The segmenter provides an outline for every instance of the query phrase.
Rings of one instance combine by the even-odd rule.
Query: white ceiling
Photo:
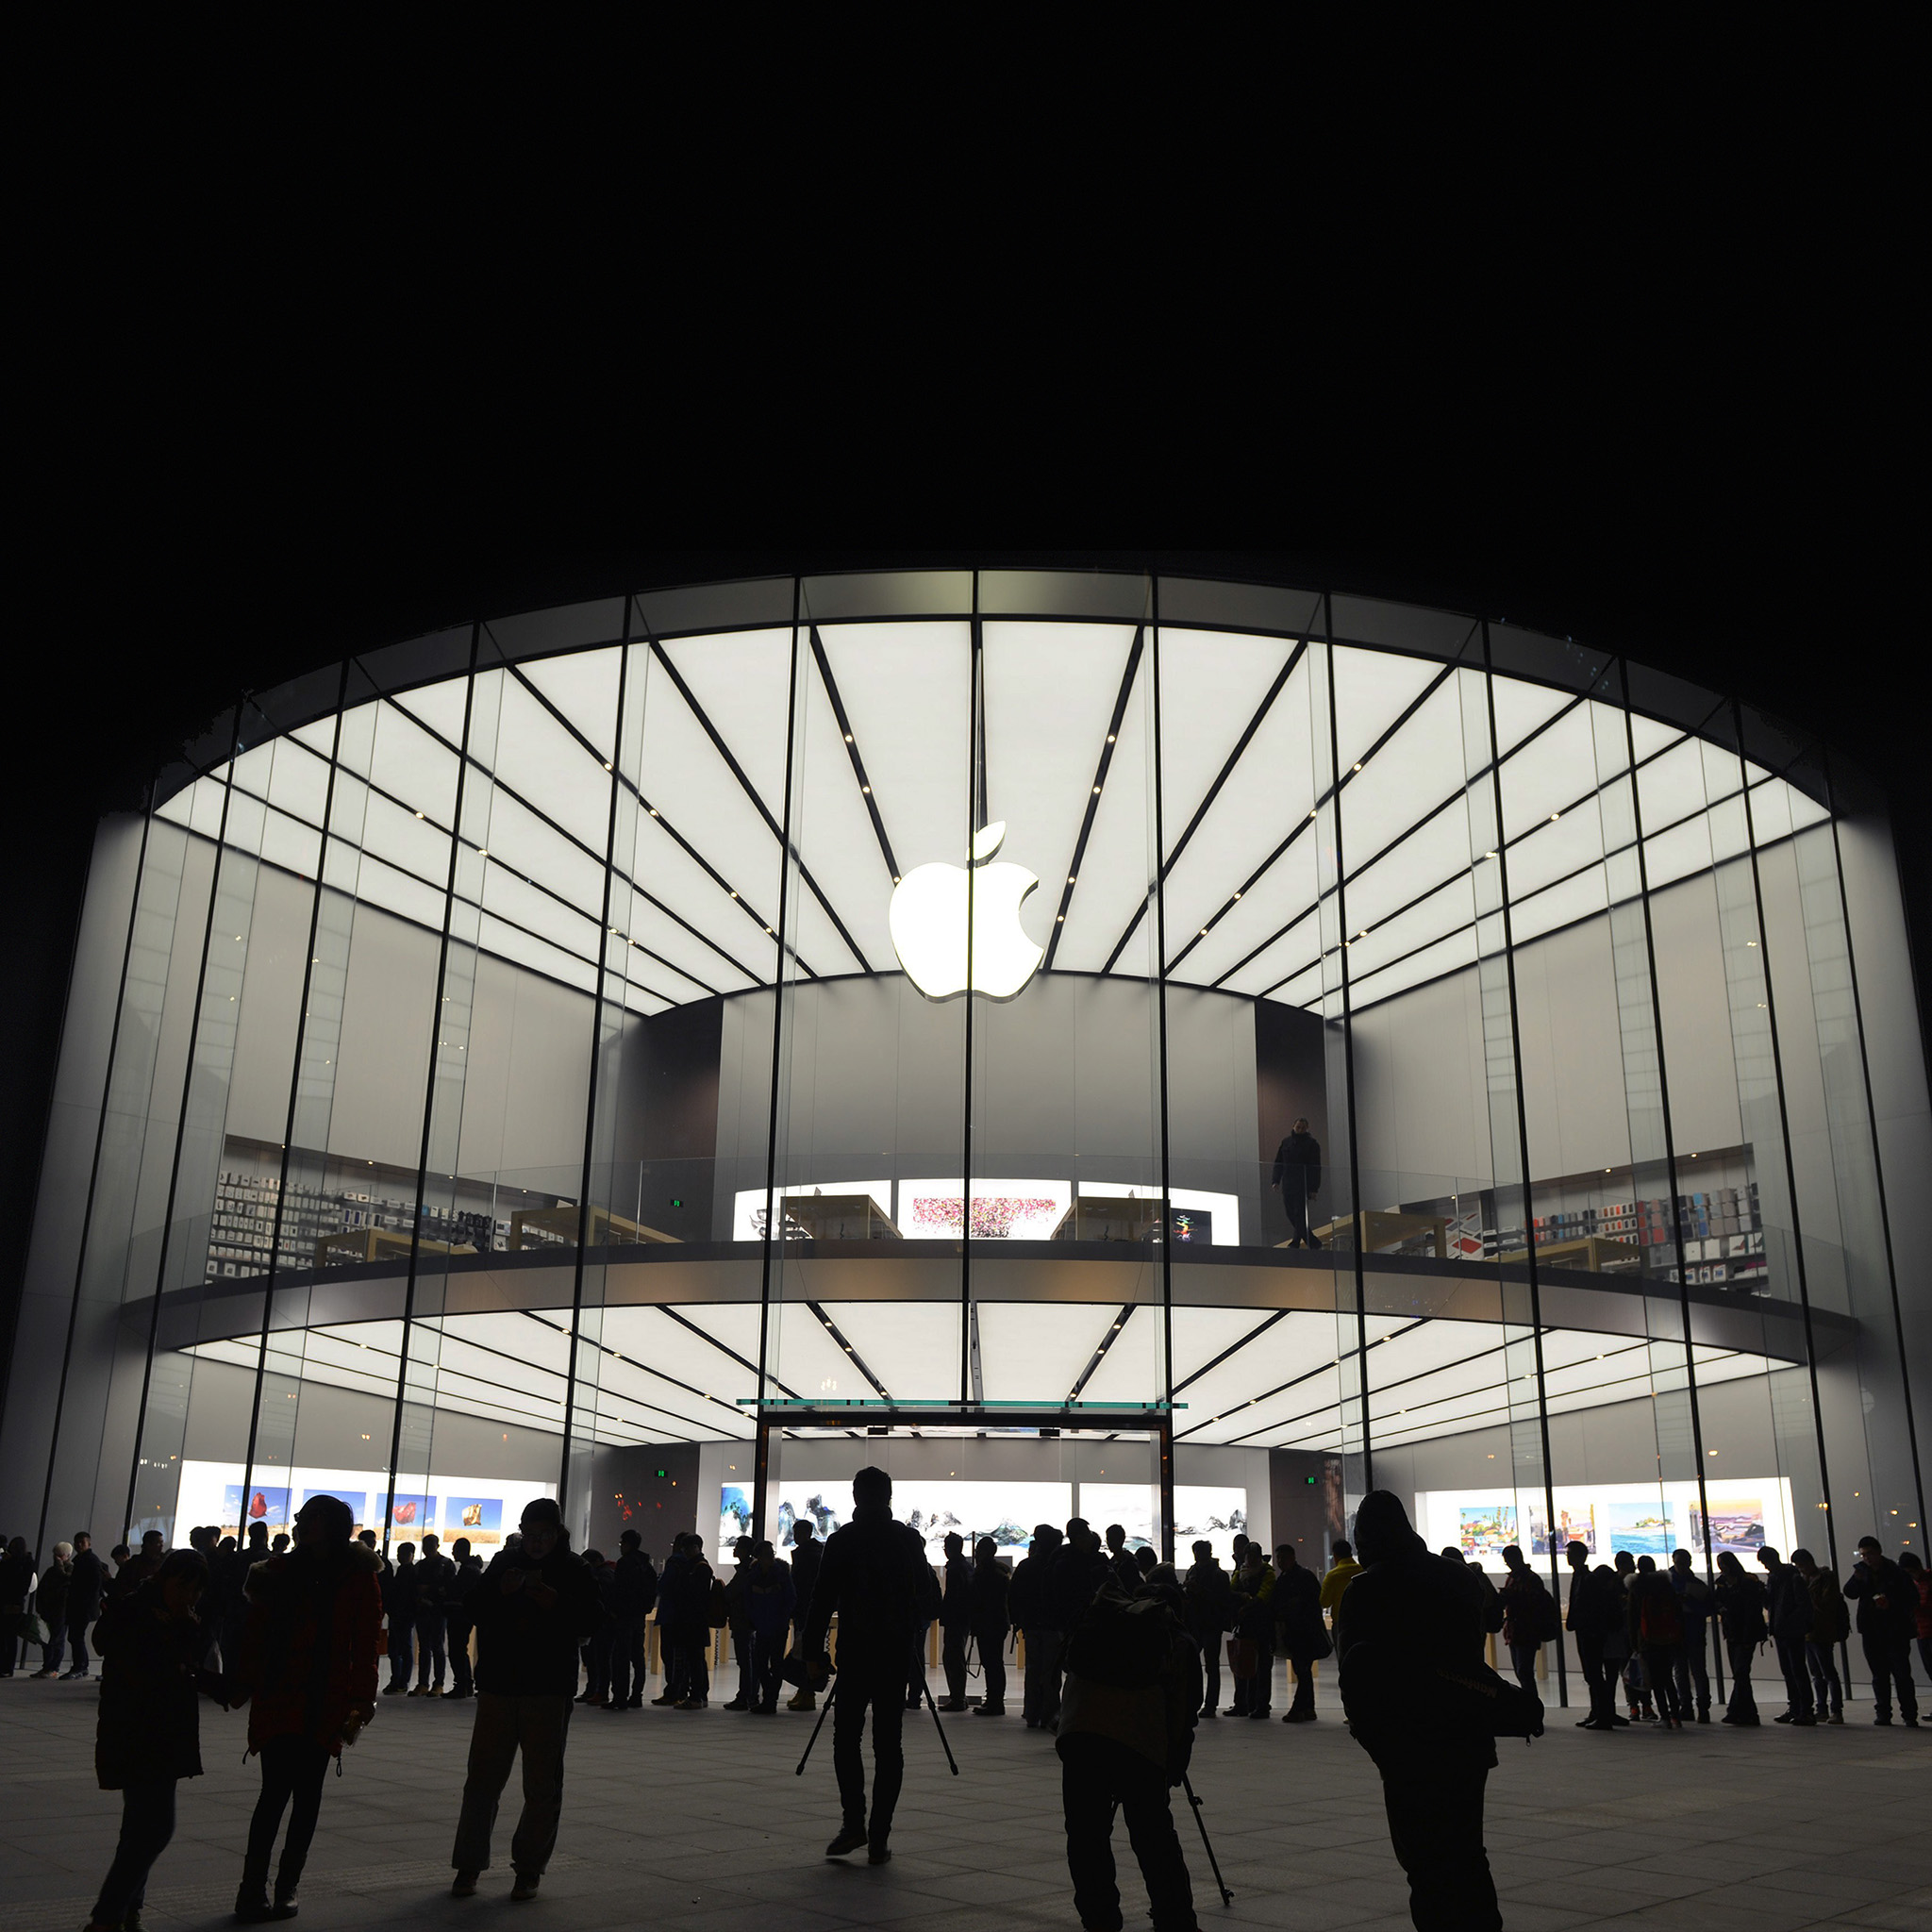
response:
[[[1347,646],[1332,648],[1341,811],[1315,818],[1331,756],[1324,654],[1290,639],[1169,629],[1160,632],[1158,808],[1164,856],[1168,969],[1174,979],[1294,1004],[1320,1003],[1323,954],[1347,940],[1355,1000],[1365,1006],[1474,959],[1474,868],[1498,862],[1487,833],[1491,694],[1515,937],[1524,941],[1605,908],[1615,877],[1634,879],[1631,750],[1649,883],[1667,884],[1745,849],[1744,793],[1760,841],[1823,820],[1823,808],[1787,783],[1709,743],[1599,702],[1436,661]],[[588,991],[596,986],[607,846],[614,868],[606,958],[612,995],[641,1014],[770,982],[776,969],[791,632],[782,629],[688,639],[528,660],[373,701],[259,744],[165,801],[159,814],[421,924],[441,925],[466,732],[458,886],[484,949]],[[886,913],[895,874],[932,859],[965,860],[974,815],[970,625],[950,621],[826,625],[801,654],[792,831],[806,876],[784,891],[797,961],[812,976],[894,970]],[[1020,916],[1059,970],[1145,974],[1152,968],[1145,908],[1154,873],[1153,653],[1121,624],[986,622],[980,628],[985,818],[1008,824],[1003,855],[1041,877]],[[1339,848],[1349,930],[1338,932],[1333,887]]]

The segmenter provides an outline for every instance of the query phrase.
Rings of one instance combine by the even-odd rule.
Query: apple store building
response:
[[[1163,1552],[1245,1533],[1321,1564],[1369,1488],[1395,1490],[1427,1540],[1497,1571],[1510,1543],[1548,1576],[1572,1539],[1610,1554],[1806,1548],[1844,1574],[1862,1535],[1922,1550],[1932,1386],[1932,1122],[1901,892],[1884,813],[1856,765],[1798,724],[1590,645],[1463,614],[1276,584],[989,567],[668,586],[405,640],[237,701],[97,835],[75,947],[0,1447],[0,1523],[35,1541],[284,1523],[319,1490],[385,1538],[465,1535],[487,1553],[533,1496],[556,1495],[578,1541],[766,1534],[843,1520],[858,1466],[890,1468],[902,1517],[1024,1546],[1035,1523],[1079,1515]]]

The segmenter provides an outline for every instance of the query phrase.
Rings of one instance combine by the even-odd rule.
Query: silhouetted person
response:
[[[1504,1613],[1502,1636],[1520,1686],[1526,1690],[1535,1692],[1537,1664],[1541,1642],[1560,1627],[1549,1591],[1537,1572],[1527,1563],[1520,1547],[1512,1544],[1501,1550],[1507,1577],[1499,1592]]]
[[[1117,1523],[1107,1526],[1104,1536],[1107,1557],[1115,1576],[1125,1592],[1131,1596],[1138,1589],[1142,1578],[1132,1553],[1126,1549],[1124,1526]]]
[[[1192,1543],[1193,1561],[1183,1580],[1184,1618],[1190,1634],[1200,1650],[1205,1682],[1204,1701],[1199,1716],[1219,1719],[1220,1670],[1221,1646],[1225,1633],[1233,1628],[1238,1607],[1230,1580],[1215,1559],[1211,1542],[1204,1540]]]
[[[742,1534],[732,1543],[734,1572],[724,1590],[727,1621],[735,1657],[739,1666],[739,1687],[736,1695],[722,1707],[729,1711],[747,1711],[757,1700],[753,1675],[752,1635],[745,1592],[755,1544],[751,1537]]]
[[[1718,1554],[1713,1601],[1733,1678],[1732,1693],[1722,1723],[1740,1727],[1757,1727],[1761,1723],[1750,1676],[1755,1652],[1769,1637],[1766,1616],[1768,1595],[1763,1584],[1746,1572],[1734,1551],[1726,1550]]]
[[[902,1729],[915,1632],[939,1611],[939,1591],[918,1534],[891,1516],[891,1478],[881,1469],[867,1466],[853,1477],[854,1518],[827,1539],[806,1629],[804,1655],[809,1667],[823,1656],[832,1617],[839,1617],[838,1677],[833,1716],[833,1753],[842,1811],[842,1826],[827,1847],[828,1857],[867,1846],[872,1864],[888,1860],[890,1832],[903,1778]],[[861,1749],[867,1711],[871,1710],[874,1777],[869,1818]]]
[[[804,1625],[808,1616],[810,1600],[823,1557],[823,1545],[817,1541],[817,1527],[809,1517],[802,1517],[793,1524],[791,1565],[796,1598],[794,1613],[794,1639],[802,1653]],[[808,1711],[816,1707],[816,1692],[808,1677],[787,1702],[787,1708]]]
[[[175,1832],[176,1783],[202,1774],[198,1734],[200,1694],[221,1695],[221,1682],[195,1663],[201,1641],[195,1608],[207,1584],[207,1561],[197,1551],[183,1548],[159,1557],[153,1570],[115,1595],[99,1620],[94,1641],[103,1662],[95,1758],[101,1789],[122,1791],[123,1808],[118,1847],[92,1911],[90,1932],[118,1932],[142,1909],[148,1875]]]
[[[355,1522],[347,1503],[325,1494],[305,1502],[295,1518],[300,1539],[292,1552],[249,1568],[247,1618],[230,1693],[249,1704],[248,1748],[260,1757],[261,1793],[252,1818],[235,1916],[248,1923],[290,1915],[317,1824],[325,1773],[343,1748],[375,1715],[382,1607],[376,1563],[373,1554],[351,1539]],[[272,1902],[268,1893],[269,1865],[285,1809],[291,1813]]]
[[[49,1680],[60,1674],[67,1638],[67,1607],[72,1587],[74,1551],[71,1542],[61,1541],[55,1544],[49,1559],[40,1574],[34,1599],[35,1609],[48,1632],[42,1647],[42,1667],[34,1676]]]
[[[1899,1568],[1915,1589],[1918,1599],[1914,1624],[1917,1653],[1928,1678],[1932,1680],[1932,1577],[1917,1552],[1904,1551],[1898,1560]]]
[[[1252,1672],[1247,1677],[1237,1676],[1232,1703],[1223,1714],[1260,1721],[1270,1714],[1272,1700],[1274,1618],[1272,1604],[1274,1577],[1259,1542],[1249,1541],[1233,1582],[1237,1599],[1236,1634],[1250,1649]]]
[[[1298,1118],[1278,1148],[1270,1186],[1280,1192],[1291,1230],[1287,1245],[1319,1249],[1324,1243],[1310,1231],[1310,1207],[1321,1181],[1322,1158],[1320,1144],[1311,1135],[1307,1118]]]
[[[941,1708],[952,1712],[962,1712],[969,1708],[965,1695],[968,1671],[967,1653],[972,1623],[972,1566],[964,1552],[964,1538],[955,1531],[944,1536],[944,1576],[942,1599],[939,1614],[942,1636],[941,1656],[948,1694]]]
[[[448,1597],[456,1564],[441,1552],[439,1537],[429,1533],[421,1540],[421,1555],[415,1566],[417,1592],[414,1623],[417,1644],[417,1680],[410,1695],[443,1696],[447,1660],[446,1649]]]
[[[1392,1848],[1408,1879],[1411,1921],[1419,1932],[1499,1932],[1502,1923],[1482,1837],[1486,1773],[1497,1763],[1493,1736],[1437,1673],[1484,1671],[1480,1596],[1465,1567],[1448,1563],[1426,1549],[1393,1493],[1374,1491],[1363,1498],[1354,1524],[1365,1568],[1349,1585],[1343,1611],[1341,1685],[1352,1734],[1371,1755],[1381,1775]]]
[[[1813,1699],[1814,1714],[1830,1724],[1843,1724],[1843,1690],[1834,1653],[1836,1647],[1847,1641],[1851,1629],[1849,1609],[1834,1574],[1819,1567],[1808,1550],[1801,1548],[1792,1551],[1791,1565],[1805,1582],[1810,1612],[1805,1649]]]
[[[1673,1553],[1669,1580],[1678,1598],[1682,1640],[1672,1661],[1680,1717],[1689,1717],[1694,1694],[1696,1723],[1709,1723],[1710,1689],[1707,1664],[1707,1626],[1713,1606],[1709,1584],[1693,1571],[1691,1554],[1681,1548]]]
[[[1283,1723],[1306,1723],[1317,1720],[1314,1696],[1314,1662],[1329,1649],[1327,1636],[1322,1621],[1319,1582],[1312,1572],[1301,1565],[1293,1545],[1282,1545],[1278,1551],[1273,1603],[1276,1627],[1281,1635],[1294,1682],[1294,1694]]]
[[[1766,1544],[1757,1551],[1757,1561],[1764,1570],[1768,1602],[1768,1618],[1772,1640],[1787,1692],[1787,1708],[1774,1722],[1807,1726],[1816,1724],[1804,1649],[1811,1624],[1812,1606],[1804,1579],[1792,1565],[1783,1562],[1775,1549]]]
[[[1058,1716],[1060,1692],[1059,1657],[1064,1635],[1055,1619],[1051,1592],[1051,1575],[1062,1545],[1061,1532],[1049,1523],[1036,1525],[1028,1554],[1016,1566],[1008,1593],[1008,1611],[1024,1644],[1023,1714],[1028,1729],[1051,1724]]]
[[[1572,1541],[1566,1547],[1566,1560],[1573,1573],[1565,1624],[1576,1641],[1580,1666],[1589,1690],[1590,1711],[1577,1726],[1604,1731],[1628,1726],[1628,1721],[1616,1711],[1616,1674],[1607,1651],[1612,1633],[1621,1636],[1624,1626],[1624,1602],[1621,1580],[1608,1566],[1591,1567],[1589,1547],[1580,1541]]]
[[[1341,1654],[1340,1605],[1349,1584],[1362,1568],[1355,1558],[1353,1547],[1347,1541],[1338,1539],[1333,1542],[1331,1565],[1322,1579],[1320,1602],[1322,1609],[1329,1615],[1337,1657]]]
[[[589,1573],[568,1546],[556,1501],[539,1497],[524,1507],[518,1547],[505,1550],[491,1564],[469,1599],[478,1648],[475,1712],[460,1815],[452,1854],[454,1896],[473,1896],[478,1875],[491,1863],[491,1843],[499,1800],[519,1751],[523,1760],[524,1808],[510,1845],[516,1900],[533,1896],[554,1848],[559,1821],[567,1728],[577,1681],[579,1643],[601,1618]]]
[[[702,1540],[693,1532],[684,1532],[675,1540],[659,1579],[658,1620],[666,1673],[665,1690],[656,1702],[687,1711],[706,1708],[708,1690],[709,1607],[713,1574],[702,1553]]]
[[[620,1711],[641,1707],[646,1675],[645,1632],[647,1621],[658,1598],[658,1576],[637,1529],[625,1529],[620,1536],[620,1554],[612,1572],[612,1629],[609,1710]]]
[[[88,1629],[99,1615],[107,1584],[106,1567],[92,1548],[90,1533],[79,1529],[73,1538],[75,1552],[68,1599],[67,1624],[70,1651],[69,1666],[63,1676],[70,1681],[89,1676]]]
[[[758,1541],[748,1570],[745,1598],[751,1632],[756,1699],[749,1708],[754,1714],[775,1715],[788,1637],[795,1611],[796,1592],[789,1567],[777,1559],[770,1541]]]
[[[1100,1536],[1081,1518],[1069,1520],[1065,1543],[1056,1558],[1049,1579],[1050,1605],[1056,1628],[1069,1635],[1104,1580],[1112,1573],[1110,1561],[1104,1553]]]
[[[382,1694],[391,1695],[407,1693],[410,1683],[417,1602],[416,1551],[413,1541],[404,1541],[396,1544],[392,1570],[382,1579],[381,1588],[389,1625],[388,1645],[391,1675]]]
[[[1069,1865],[1080,1924],[1093,1932],[1121,1932],[1124,1924],[1111,1841],[1115,1812],[1124,1810],[1130,1841],[1148,1893],[1155,1932],[1195,1932],[1191,1882],[1172,1816],[1168,1790],[1186,1775],[1202,1690],[1198,1654],[1178,1613],[1180,1591],[1171,1584],[1128,1591],[1109,1574],[1068,1636],[1064,1689],[1056,1748],[1062,1761],[1062,1791]]]
[[[614,1626],[614,1570],[599,1551],[592,1548],[581,1553],[585,1571],[591,1581],[600,1615],[580,1646],[580,1657],[586,1685],[575,1700],[592,1708],[604,1708],[609,1702],[611,1639]]]
[[[117,1567],[111,1584],[110,1596],[117,1597],[128,1594],[158,1574],[168,1552],[166,1539],[159,1530],[148,1530],[142,1534],[139,1550],[116,1557]]]
[[[970,1586],[971,1632],[980,1657],[985,1691],[975,1714],[994,1718],[1005,1714],[1006,1670],[1003,1652],[1009,1624],[1008,1607],[1010,1579],[998,1556],[998,1547],[992,1537],[982,1537],[975,1542]]]
[[[1654,1700],[1657,1723],[1667,1730],[1683,1728],[1684,1713],[1678,1705],[1674,1663],[1683,1634],[1679,1599],[1668,1576],[1658,1572],[1654,1557],[1646,1554],[1638,1559],[1636,1578],[1627,1597],[1627,1632],[1633,1654],[1641,1659],[1644,1678]]]
[[[468,1601],[484,1571],[483,1558],[474,1552],[468,1539],[458,1537],[451,1546],[453,1572],[446,1590],[446,1641],[453,1681],[450,1695],[456,1699],[467,1699],[475,1693],[471,1651],[473,1625]]]
[[[1910,1664],[1910,1644],[1915,1635],[1919,1599],[1915,1584],[1895,1563],[1886,1557],[1876,1538],[1860,1538],[1854,1570],[1844,1584],[1844,1595],[1857,1603],[1857,1626],[1872,1678],[1876,1725],[1890,1724],[1891,1694],[1895,1688],[1901,1716],[1907,1727],[1918,1727],[1917,1706]]]

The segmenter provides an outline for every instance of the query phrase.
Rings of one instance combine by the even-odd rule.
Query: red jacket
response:
[[[305,1557],[299,1550],[252,1565],[244,1587],[249,1607],[237,1676],[251,1704],[248,1739],[251,1753],[275,1737],[303,1734],[338,1755],[350,1709],[375,1702],[382,1610],[377,1557],[358,1542],[330,1557]]]

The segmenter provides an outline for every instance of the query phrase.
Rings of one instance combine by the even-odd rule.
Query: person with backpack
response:
[[[991,1718],[1005,1715],[1006,1672],[1003,1652],[1009,1624],[1008,1610],[1009,1577],[998,1556],[998,1544],[988,1535],[975,1542],[971,1585],[971,1632],[980,1656],[985,1691],[975,1714]]]
[[[451,1697],[458,1700],[473,1697],[475,1689],[470,1647],[474,1629],[468,1600],[485,1568],[481,1557],[474,1553],[467,1538],[458,1538],[451,1546],[452,1574],[447,1583],[445,1606],[446,1643],[452,1676]]]
[[[1810,1681],[1814,1714],[1829,1725],[1843,1725],[1843,1690],[1833,1650],[1849,1640],[1850,1611],[1834,1574],[1819,1567],[1808,1549],[1793,1549],[1790,1562],[1805,1585],[1811,1614],[1804,1649]]]
[[[611,1588],[613,1628],[611,1641],[610,1698],[605,1708],[617,1712],[641,1707],[646,1675],[645,1635],[646,1622],[657,1601],[658,1578],[637,1529],[625,1529],[620,1535],[620,1555],[612,1570]]]
[[[1590,1547],[1578,1539],[1568,1542],[1565,1558],[1573,1574],[1565,1623],[1576,1641],[1579,1662],[1590,1694],[1590,1712],[1577,1727],[1605,1731],[1628,1726],[1628,1721],[1616,1710],[1616,1677],[1607,1651],[1613,1631],[1621,1635],[1624,1625],[1624,1594],[1620,1578],[1608,1566],[1590,1567]]]
[[[234,1672],[236,1701],[249,1704],[248,1750],[260,1759],[261,1793],[252,1818],[235,1916],[246,1924],[293,1915],[296,1892],[317,1824],[326,1770],[375,1714],[382,1607],[375,1557],[351,1538],[355,1521],[348,1505],[336,1496],[319,1495],[305,1501],[295,1517],[299,1539],[292,1552],[248,1567],[248,1613]],[[268,1890],[269,1866],[285,1810],[291,1819],[271,1904]]]
[[[1766,1544],[1757,1551],[1757,1561],[1766,1573],[1769,1627],[1787,1692],[1787,1710],[1774,1722],[1805,1726],[1816,1724],[1804,1646],[1811,1624],[1812,1607],[1805,1581],[1793,1565],[1783,1562],[1775,1549]]]
[[[1756,1703],[1751,1675],[1754,1655],[1769,1635],[1766,1614],[1768,1595],[1763,1584],[1745,1571],[1735,1552],[1725,1549],[1717,1556],[1718,1578],[1712,1595],[1733,1679],[1732,1693],[1721,1723],[1740,1727],[1757,1727],[1762,1724]]]
[[[1062,1764],[1062,1793],[1068,1860],[1079,1921],[1090,1932],[1121,1932],[1124,1923],[1111,1842],[1115,1812],[1124,1811],[1129,1837],[1149,1897],[1155,1932],[1196,1932],[1191,1879],[1174,1825],[1168,1793],[1186,1777],[1202,1694],[1199,1653],[1179,1614],[1180,1592],[1147,1584],[1131,1595],[1111,1574],[1096,1591],[1066,1643],[1064,1688],[1056,1748]]]
[[[890,1860],[890,1832],[903,1779],[902,1730],[915,1635],[940,1609],[940,1591],[918,1534],[891,1514],[891,1478],[888,1472],[870,1465],[853,1476],[853,1519],[826,1539],[802,1651],[808,1671],[818,1674],[833,1616],[839,1619],[838,1679],[833,1700],[833,1756],[842,1812],[841,1828],[825,1848],[829,1858],[864,1847],[873,1865]],[[869,1817],[861,1746],[870,1709],[874,1773]]]
[[[1204,1700],[1199,1715],[1205,1718],[1219,1720],[1220,1669],[1221,1647],[1224,1634],[1234,1627],[1239,1607],[1229,1579],[1215,1559],[1212,1543],[1203,1539],[1192,1543],[1193,1561],[1183,1579],[1184,1621],[1201,1654],[1205,1682]]]
[[[1554,1600],[1539,1574],[1527,1562],[1519,1545],[1506,1546],[1501,1553],[1506,1568],[1506,1580],[1498,1593],[1504,1613],[1501,1635],[1520,1685],[1525,1690],[1535,1693],[1537,1666],[1542,1642],[1559,1637],[1560,1625]]]
[[[947,1696],[940,1707],[948,1712],[966,1712],[967,1648],[971,1634],[973,1569],[964,1553],[964,1538],[958,1532],[948,1532],[944,1539],[944,1579],[942,1600],[939,1614],[942,1636],[942,1663],[947,1684]]]
[[[1008,1610],[1013,1626],[1020,1631],[1024,1646],[1023,1713],[1026,1727],[1036,1729],[1051,1724],[1058,1717],[1061,1687],[1059,1660],[1064,1635],[1053,1612],[1049,1578],[1061,1550],[1061,1532],[1052,1524],[1036,1524],[1028,1554],[1016,1565],[1008,1592]]]
[[[1885,1556],[1877,1538],[1860,1538],[1854,1570],[1844,1586],[1844,1595],[1857,1603],[1857,1626],[1872,1679],[1877,1726],[1891,1723],[1891,1695],[1894,1685],[1901,1715],[1907,1727],[1918,1728],[1917,1706],[1910,1663],[1910,1647],[1916,1629],[1919,1596],[1914,1583],[1896,1564]]]
[[[1392,1849],[1408,1880],[1411,1920],[1418,1932],[1500,1932],[1502,1922],[1483,1840],[1484,1790],[1498,1735],[1540,1735],[1542,1712],[1539,1700],[1497,1676],[1484,1661],[1481,1595],[1468,1571],[1429,1553],[1394,1493],[1377,1491],[1364,1497],[1356,1519],[1357,1539],[1366,1567],[1348,1588],[1342,1631],[1341,1690],[1351,1733],[1374,1761],[1381,1779]]]
[[[1282,1545],[1277,1552],[1277,1569],[1272,1599],[1275,1621],[1293,1676],[1294,1691],[1290,1709],[1281,1721],[1293,1724],[1317,1720],[1314,1697],[1314,1663],[1330,1654],[1331,1646],[1320,1609],[1320,1583],[1311,1571],[1301,1565],[1293,1545]]]
[[[1646,1554],[1638,1558],[1634,1579],[1627,1597],[1627,1632],[1633,1655],[1640,1659],[1657,1715],[1654,1721],[1667,1731],[1683,1729],[1683,1713],[1677,1702],[1674,1658],[1683,1638],[1678,1597],[1668,1577],[1657,1571],[1654,1557]]]
[[[1710,1689],[1707,1661],[1707,1632],[1711,1607],[1711,1594],[1708,1583],[1693,1572],[1690,1552],[1681,1548],[1674,1552],[1668,1579],[1678,1599],[1679,1619],[1683,1636],[1673,1657],[1674,1678],[1680,1718],[1692,1708],[1693,1690],[1697,1724],[1709,1723]]]

